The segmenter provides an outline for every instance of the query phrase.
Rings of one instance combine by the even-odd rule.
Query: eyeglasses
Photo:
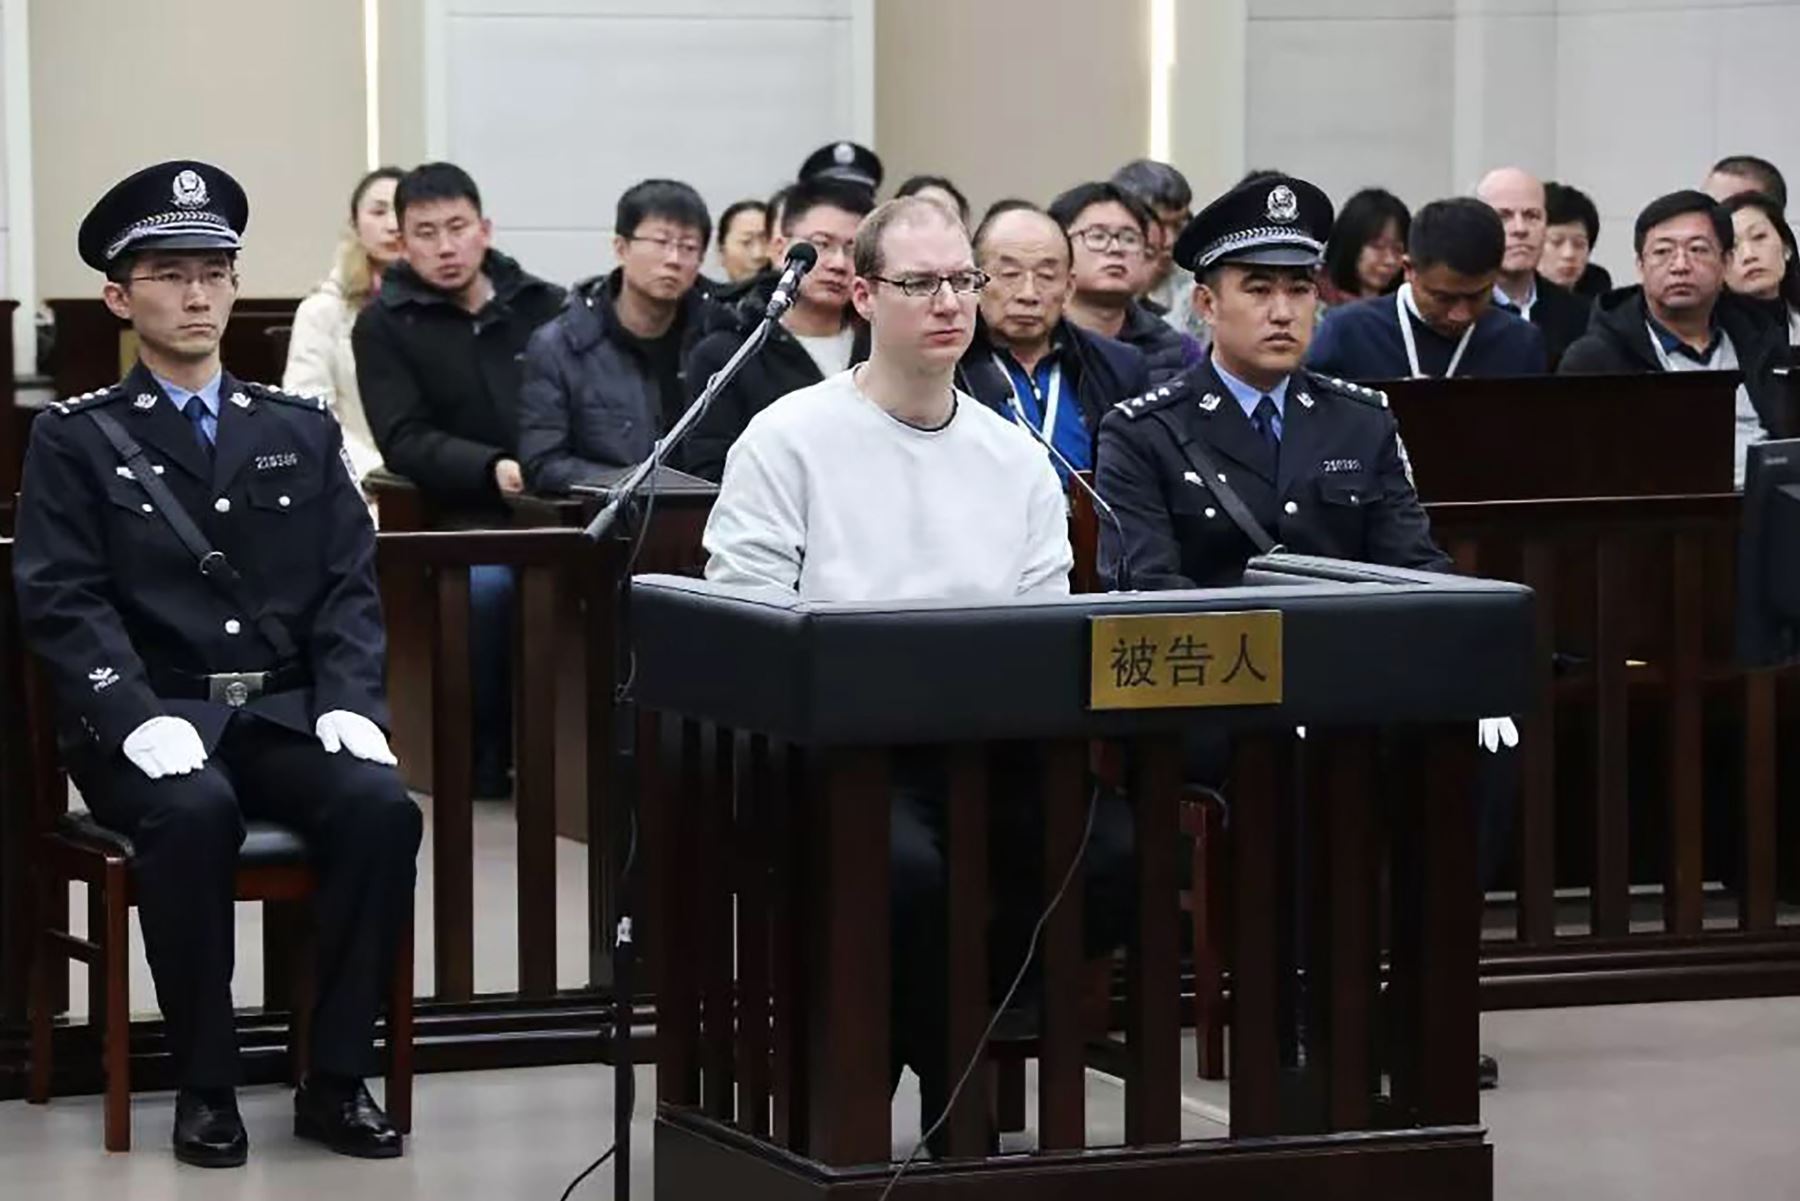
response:
[[[1090,226],[1079,230],[1070,231],[1070,237],[1092,252],[1105,252],[1115,244],[1126,254],[1141,253],[1146,244],[1143,234],[1134,228],[1110,228],[1099,226]]]
[[[705,245],[697,240],[683,240],[679,241],[659,236],[628,236],[625,240],[632,243],[640,243],[650,246],[660,255],[667,255],[672,248],[680,257],[687,259],[697,259],[704,253]]]
[[[1684,244],[1669,242],[1654,243],[1645,249],[1643,256],[1647,263],[1659,267],[1669,264],[1680,252],[1692,263],[1709,263],[1720,258],[1720,250],[1716,243],[1704,238],[1696,238]]]
[[[967,270],[947,274],[911,275],[899,278],[872,276],[876,281],[889,284],[900,289],[907,297],[916,299],[934,296],[947,284],[954,294],[977,294],[991,281],[986,272],[978,270]]]
[[[146,282],[162,288],[185,292],[196,284],[208,291],[221,291],[235,285],[237,281],[236,273],[228,267],[214,266],[192,273],[175,268],[167,268],[153,272],[130,276],[132,282]]]

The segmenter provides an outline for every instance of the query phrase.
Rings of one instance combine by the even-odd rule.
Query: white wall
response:
[[[496,244],[542,276],[564,283],[611,267],[610,235],[616,199],[633,182],[656,175],[683,179],[697,187],[715,215],[734,199],[765,196],[792,176],[808,152],[836,138],[873,136],[870,71],[856,68],[866,49],[868,6],[853,0],[423,0],[427,151],[466,167],[482,189],[485,207],[496,223]]]
[[[1339,201],[1366,184],[1386,185],[1415,208],[1434,198],[1467,190],[1486,168],[1511,163],[1578,186],[1594,197],[1604,221],[1596,258],[1625,280],[1632,278],[1630,231],[1636,212],[1657,194],[1698,184],[1710,162],[1727,153],[1754,153],[1773,160],[1800,185],[1800,71],[1793,69],[1800,38],[1800,3],[1793,0],[1244,0],[1215,7],[1211,0],[1182,0],[1179,21],[1202,26],[1241,19],[1247,66],[1241,117],[1221,105],[1219,119],[1243,124],[1242,161],[1229,166],[1279,167],[1312,178]],[[1212,162],[1213,175],[1231,174]]]

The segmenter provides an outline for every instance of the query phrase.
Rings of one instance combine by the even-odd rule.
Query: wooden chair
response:
[[[30,985],[30,1075],[27,1099],[41,1105],[51,1098],[53,1070],[53,1018],[60,990],[55,979],[72,959],[88,966],[90,1028],[97,1030],[104,1080],[104,1146],[109,1152],[130,1150],[130,1083],[129,908],[135,903],[130,840],[105,828],[85,811],[67,809],[68,782],[57,755],[47,688],[34,661],[23,664],[37,850],[33,864],[38,908]],[[237,868],[234,898],[264,904],[265,923],[275,930],[292,928],[281,920],[283,908],[310,901],[316,884],[301,837],[273,821],[249,821]],[[414,1062],[412,997],[413,927],[409,916],[398,939],[387,1023],[386,1108],[397,1130],[410,1132]],[[290,1077],[296,1081],[307,1060],[311,1001],[311,939],[302,938],[290,949],[301,958],[291,996]],[[86,884],[89,928],[85,939],[69,933],[59,915],[65,913],[68,884],[74,880]],[[273,981],[282,965],[270,961],[264,967]],[[281,940],[265,937],[266,960]]]

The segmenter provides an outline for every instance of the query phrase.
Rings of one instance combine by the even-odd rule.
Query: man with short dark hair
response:
[[[1743,191],[1759,192],[1773,200],[1783,209],[1787,207],[1788,193],[1783,173],[1771,162],[1755,155],[1729,155],[1718,160],[1709,171],[1702,188],[1714,201],[1722,202]]]
[[[1156,218],[1147,205],[1134,194],[1109,181],[1078,184],[1053,200],[1047,211],[1070,237],[1073,254],[1073,291],[1066,307],[1066,317],[1080,327],[1131,345],[1144,355],[1154,385],[1174,378],[1200,357],[1199,345],[1168,326],[1136,298],[1151,250],[1150,229]]]
[[[957,371],[961,387],[1011,420],[1028,422],[1056,447],[1058,475],[1092,469],[1094,444],[1102,417],[1113,404],[1149,388],[1148,370],[1141,353],[1123,343],[1083,329],[1066,320],[1063,311],[1072,287],[1070,241],[1059,225],[1037,206],[1021,201],[988,213],[974,233],[975,262],[990,278],[980,296],[974,338]]]
[[[1544,336],[1551,371],[1569,344],[1586,332],[1591,306],[1541,275],[1538,270],[1548,230],[1546,188],[1535,176],[1519,168],[1506,166],[1487,173],[1475,188],[1476,197],[1491,206],[1501,219],[1506,237],[1502,266],[1493,292],[1494,305],[1516,314],[1538,327]]]
[[[629,466],[645,458],[689,403],[683,362],[706,328],[709,305],[694,285],[712,228],[707,208],[692,186],[676,181],[651,178],[628,189],[617,202],[612,249],[619,266],[609,274],[576,284],[562,313],[533,333],[527,348],[519,408],[519,449],[529,488],[559,494],[577,483],[599,481],[608,469]]]
[[[1572,186],[1552,181],[1545,184],[1546,202],[1546,238],[1538,270],[1545,276],[1588,302],[1612,289],[1610,273],[1590,259],[1600,231],[1600,219],[1597,207],[1586,193]]]
[[[690,351],[685,373],[688,393],[696,397],[760,320],[790,246],[805,240],[818,252],[817,262],[801,282],[795,301],[771,333],[767,344],[715,399],[677,454],[683,469],[711,480],[720,479],[728,449],[755,415],[779,397],[842,372],[867,355],[860,344],[850,302],[852,245],[860,222],[873,206],[872,193],[858,182],[828,177],[800,181],[785,191],[778,225],[770,241],[771,270],[739,295],[735,305],[712,319],[708,332]]]
[[[452,163],[427,163],[408,172],[397,185],[395,200],[405,257],[384,272],[381,291],[356,320],[353,339],[359,386],[386,467],[411,480],[439,506],[495,516],[499,497],[524,490],[514,428],[523,350],[533,330],[561,309],[563,290],[525,272],[513,259],[491,248],[492,227],[473,179]]]
[[[374,435],[388,468],[414,482],[446,524],[495,527],[512,523],[503,498],[522,494],[526,483],[517,455],[517,412],[524,352],[532,332],[561,309],[563,289],[526,273],[515,260],[491,248],[492,228],[474,181],[459,166],[439,162],[416,167],[400,180],[394,197],[405,257],[384,272],[381,290],[359,315],[351,333],[359,386]],[[475,796],[510,796],[511,730],[510,646],[512,573],[500,565],[477,565],[470,573],[473,675],[472,740]]]
[[[1794,436],[1785,417],[1785,388],[1774,369],[1787,362],[1786,327],[1769,319],[1755,304],[1724,289],[1726,257],[1733,245],[1733,224],[1706,193],[1689,190],[1669,194],[1652,201],[1637,217],[1633,237],[1641,284],[1617,289],[1600,299],[1589,332],[1569,349],[1559,369],[1563,374],[1717,370],[1742,370],[1745,381],[1737,388],[1737,429],[1733,461],[1741,484],[1747,445],[1765,438]]]
[[[1153,229],[1151,242],[1154,249],[1141,296],[1147,305],[1162,314],[1169,325],[1184,333],[1200,334],[1188,324],[1194,321],[1191,299],[1193,275],[1173,262],[1172,247],[1191,216],[1192,190],[1184,175],[1170,163],[1144,158],[1129,163],[1115,171],[1110,181],[1138,197],[1152,211],[1161,236]]]
[[[1412,219],[1404,265],[1405,281],[1396,294],[1367,298],[1331,309],[1322,323],[1306,362],[1312,370],[1363,382],[1394,379],[1542,374],[1548,367],[1543,335],[1529,322],[1492,304],[1505,253],[1506,231],[1492,208],[1475,198],[1455,198],[1428,203]]]

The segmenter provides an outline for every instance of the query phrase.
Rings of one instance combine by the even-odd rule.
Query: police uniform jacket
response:
[[[210,459],[195,431],[141,363],[117,386],[53,405],[33,424],[17,514],[14,570],[20,620],[55,692],[65,743],[87,740],[109,755],[145,720],[168,713],[191,721],[210,751],[233,709],[207,698],[204,675],[281,670],[280,689],[249,700],[245,709],[311,736],[317,714],[342,708],[387,725],[383,677],[384,639],[374,568],[374,537],[370,520],[343,453],[342,430],[322,402],[223,376],[216,439]],[[242,593],[286,626],[300,661],[283,664],[258,629],[256,613],[243,611],[217,592],[91,415],[102,409],[120,424],[214,549],[225,554],[244,580]]]
[[[1294,552],[1427,570],[1447,570],[1450,561],[1431,541],[1428,521],[1411,482],[1396,423],[1381,393],[1310,372],[1295,372],[1286,393],[1279,463],[1208,360],[1171,384],[1120,404],[1101,422],[1096,475],[1097,489],[1117,514],[1119,529],[1101,522],[1099,569],[1108,587],[1144,590],[1236,585],[1257,547],[1230,517],[1216,490],[1220,473],[1273,541]]]

